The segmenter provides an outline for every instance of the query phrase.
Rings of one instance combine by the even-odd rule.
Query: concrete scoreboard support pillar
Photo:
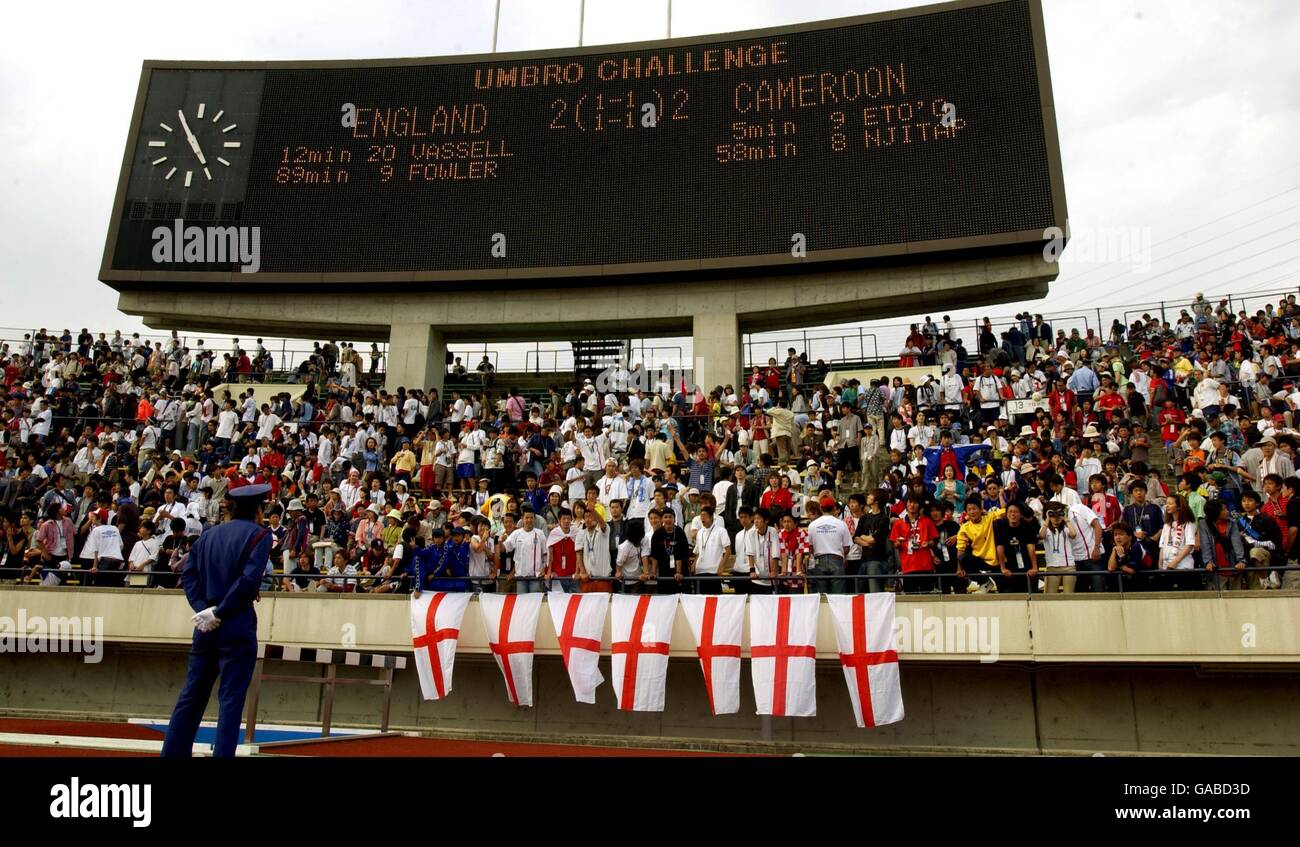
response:
[[[741,370],[743,365],[738,315],[733,312],[696,314],[693,319],[694,381],[706,394],[716,386],[731,385],[738,388],[742,380]]]
[[[402,324],[391,325],[385,388],[391,392],[402,386],[411,389],[436,389],[441,397],[446,369],[446,343],[442,332],[425,323]]]

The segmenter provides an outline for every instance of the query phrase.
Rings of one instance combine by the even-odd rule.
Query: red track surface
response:
[[[66,757],[157,757],[156,753],[140,751],[111,750],[73,747],[31,746],[15,744],[0,744],[0,758],[22,757],[35,758]]]
[[[594,747],[570,745],[441,739],[420,737],[385,737],[298,744],[263,748],[262,752],[298,756],[379,757],[488,757],[497,752],[509,757],[706,757],[731,755],[720,753],[624,747]]]
[[[15,733],[124,739],[162,740],[162,733],[149,727],[127,723],[16,718],[0,718],[0,732]]]
[[[278,746],[263,749],[262,753],[297,756],[338,757],[489,757],[497,752],[509,757],[703,757],[726,756],[732,754],[679,750],[626,747],[605,747],[519,742],[462,740],[421,737],[391,736],[379,738],[362,738]],[[0,718],[0,732],[91,738],[161,740],[163,733],[146,726],[116,722],[59,720],[28,718]],[[13,744],[0,744],[0,757],[45,756],[73,757],[78,756],[157,756],[150,752]]]

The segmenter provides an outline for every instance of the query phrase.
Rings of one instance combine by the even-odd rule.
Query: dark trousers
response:
[[[1075,593],[1104,593],[1111,590],[1111,579],[1107,567],[1107,562],[1099,560],[1081,560],[1074,563],[1077,574]]]
[[[722,584],[721,580],[712,575],[701,575],[702,579],[694,581],[694,593],[704,595],[716,595],[721,594]]]
[[[855,582],[855,592],[860,593],[879,593],[886,590],[886,584],[892,577],[887,577],[888,563],[882,560],[870,559],[857,560],[855,572],[858,576]],[[851,565],[854,560],[850,560]]]
[[[192,746],[214,684],[220,676],[218,721],[213,756],[232,757],[238,742],[245,697],[257,662],[256,615],[250,610],[222,622],[218,629],[209,633],[194,632],[187,675],[167,728],[162,750],[162,757],[188,757],[192,755]]]
[[[900,580],[903,592],[907,594],[915,594],[928,593],[935,589],[940,583],[939,578],[931,574],[924,574],[924,572],[913,572]]]
[[[994,577],[1000,593],[1024,593],[1033,594],[1038,592],[1037,585],[1039,577],[1028,578],[1026,571],[1013,571],[1011,576],[999,575]]]
[[[940,565],[940,571],[950,575],[940,579],[941,590],[947,591],[949,585],[958,593],[965,593],[971,581],[971,575],[986,575],[1001,571],[970,552],[961,555],[958,559]],[[969,575],[965,577],[959,577],[955,576],[958,565]]]
[[[682,593],[682,583],[677,582],[673,576],[665,577],[660,575],[656,584],[654,593],[661,595],[678,594]]]
[[[1148,590],[1160,591],[1204,590],[1204,573],[1199,569],[1174,569],[1151,572]]]

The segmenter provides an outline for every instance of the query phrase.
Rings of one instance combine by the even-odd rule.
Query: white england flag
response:
[[[677,595],[650,596],[614,595],[611,602],[612,678],[619,709],[633,711],[663,711],[671,633],[678,600]]]
[[[883,592],[864,595],[828,595],[842,664],[858,727],[873,727],[900,721],[904,716],[895,639],[895,595]]]
[[[682,595],[680,601],[693,635],[713,714],[733,714],[739,711],[742,631],[746,597],[742,595]]]
[[[507,594],[484,593],[479,595],[479,604],[489,646],[503,675],[509,700],[516,706],[533,706],[532,676],[535,635],[543,595],[539,593]]]
[[[577,702],[595,703],[595,691],[605,680],[598,667],[602,639],[610,595],[602,592],[571,594],[552,590],[547,597],[547,604]]]
[[[415,664],[423,696],[427,700],[444,699],[452,689],[452,676],[456,647],[463,618],[471,596],[467,593],[425,592],[412,597],[409,605]]]
[[[780,716],[814,716],[816,712],[815,679],[817,622],[820,605],[820,594],[770,596],[754,595],[750,597],[750,642],[751,672],[758,714]]]

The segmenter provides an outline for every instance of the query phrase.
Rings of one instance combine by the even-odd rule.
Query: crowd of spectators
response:
[[[1088,592],[1300,588],[1296,410],[1300,409],[1300,309],[1293,294],[1251,315],[1197,297],[1172,324],[1153,317],[1113,326],[1107,336],[1058,328],[1027,312],[1001,332],[985,320],[969,352],[949,319],[914,324],[901,352],[896,375],[824,382],[797,351],[754,367],[741,384],[699,388],[676,378],[645,388],[644,374],[618,369],[530,399],[514,389],[497,392],[487,357],[463,392],[380,387],[382,353],[372,344],[368,363],[351,344],[320,343],[285,385],[265,385],[273,360],[263,345],[218,351],[131,336],[39,332],[0,350],[3,372],[2,579],[58,585],[175,587],[190,544],[226,516],[225,493],[254,482],[273,486],[267,519],[274,540],[264,590],[383,593],[428,590],[702,592]]]

